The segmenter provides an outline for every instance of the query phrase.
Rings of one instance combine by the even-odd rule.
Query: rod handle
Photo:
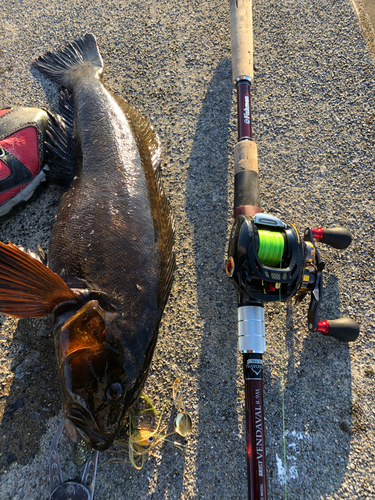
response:
[[[359,324],[354,320],[348,317],[344,317],[334,320],[324,320],[318,323],[316,331],[335,338],[341,341],[346,342],[351,342],[357,339],[359,332]]]
[[[231,35],[232,61],[232,72],[234,82],[245,76],[253,79],[253,40],[252,17],[252,0],[230,0],[230,13]]]
[[[341,227],[335,227],[333,228],[326,228],[312,229],[313,237],[319,241],[337,249],[346,249],[350,244],[352,240],[352,236],[349,230],[345,228]]]

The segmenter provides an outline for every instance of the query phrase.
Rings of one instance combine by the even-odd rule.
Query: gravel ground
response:
[[[243,499],[247,496],[244,425],[244,396],[240,358],[237,354],[236,295],[225,274],[224,260],[233,203],[233,148],[236,141],[235,95],[231,80],[229,4],[220,0],[75,1],[8,0],[3,6],[0,24],[0,107],[16,104],[45,106],[56,111],[58,89],[31,66],[32,59],[89,31],[97,36],[105,64],[105,82],[149,117],[163,141],[163,177],[176,220],[177,268],[172,292],[163,320],[152,369],[145,391],[159,409],[171,394],[171,385],[177,376],[183,381],[185,404],[193,419],[193,430],[184,451],[165,441],[139,472],[127,464],[107,464],[110,454],[100,454],[95,499]],[[375,396],[374,219],[374,62],[361,27],[350,0],[254,1],[254,29],[255,85],[253,95],[253,128],[258,146],[262,208],[303,230],[308,225],[344,225],[352,231],[355,240],[345,253],[321,246],[321,255],[327,262],[320,319],[350,315],[361,323],[360,338],[350,346],[307,331],[307,304],[266,307],[267,346],[264,397],[267,433],[267,458],[270,499],[284,499],[281,379],[281,342],[284,356],[288,499],[375,499],[375,415],[373,402]],[[48,495],[48,450],[62,414],[54,357],[50,317],[39,320],[18,320],[1,317],[0,350],[0,499],[46,499]],[[46,250],[61,192],[48,185],[39,198],[2,225],[0,238],[36,251],[38,243]],[[73,464],[71,447],[64,441],[60,448],[65,479],[79,477],[83,470]]]

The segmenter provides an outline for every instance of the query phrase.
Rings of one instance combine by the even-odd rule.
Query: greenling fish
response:
[[[148,121],[122,99],[111,94],[101,82],[103,63],[94,35],[88,34],[56,52],[49,52],[32,63],[38,70],[67,89],[62,99],[63,118],[58,118],[50,131],[50,149],[60,156],[60,171],[71,154],[73,179],[67,192],[63,195],[49,245],[47,266],[10,244],[0,243],[0,312],[22,318],[40,317],[54,312],[53,333],[67,432],[74,443],[81,437],[95,449],[104,450],[112,444],[144,385],[153,355],[163,310],[170,291],[175,264],[173,224],[160,178],[160,146],[158,138]]]

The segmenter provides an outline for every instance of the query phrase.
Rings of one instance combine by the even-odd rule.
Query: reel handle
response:
[[[334,248],[339,249],[346,249],[350,244],[352,240],[352,236],[350,232],[346,228],[340,227],[335,227],[333,228],[326,228],[312,229],[313,237],[318,241],[326,244]]]
[[[359,324],[354,320],[348,317],[344,317],[334,320],[325,320],[318,322],[317,327],[315,331],[323,333],[325,335],[331,336],[341,341],[350,342],[356,340],[359,334]]]

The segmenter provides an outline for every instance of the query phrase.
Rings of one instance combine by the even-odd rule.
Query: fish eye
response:
[[[110,402],[116,402],[120,400],[123,394],[123,389],[120,383],[116,382],[118,383],[113,383],[108,386],[106,390],[106,399]]]

